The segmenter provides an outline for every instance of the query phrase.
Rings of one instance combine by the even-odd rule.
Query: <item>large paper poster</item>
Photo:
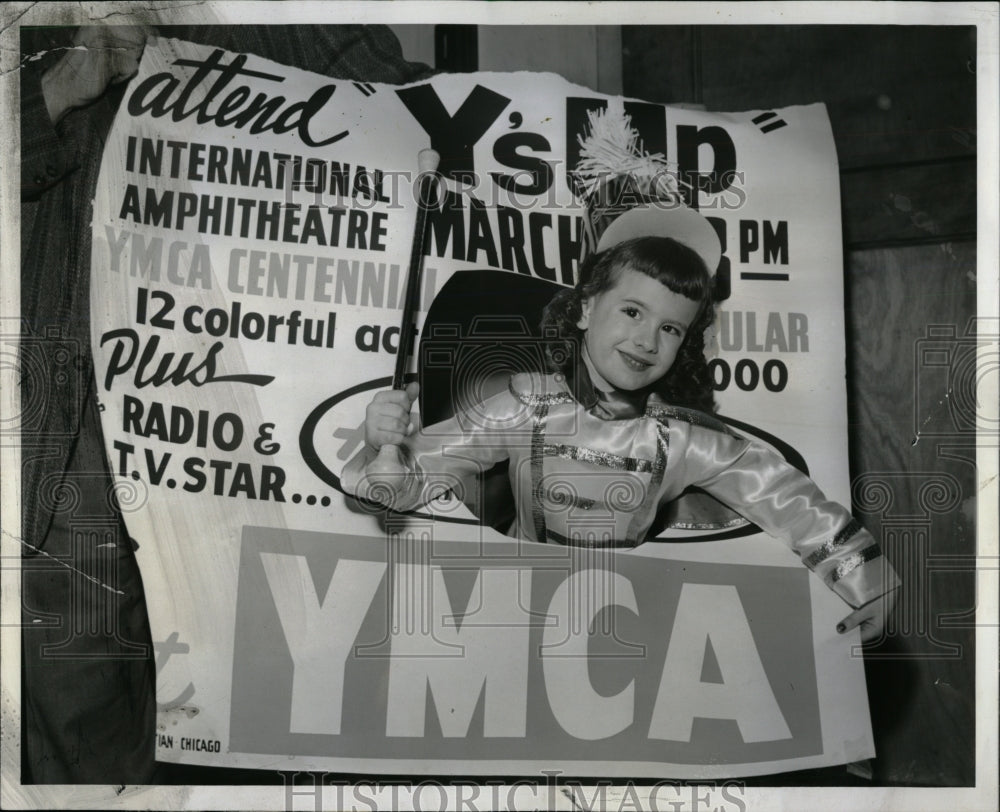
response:
[[[790,770],[861,759],[873,755],[862,663],[833,627],[850,610],[781,543],[745,527],[673,530],[631,551],[582,550],[516,541],[484,525],[448,493],[414,515],[387,514],[342,493],[340,471],[363,441],[364,407],[394,369],[416,206],[417,151],[433,146],[442,156],[436,205],[430,212],[412,372],[455,368],[463,347],[479,341],[531,356],[533,325],[512,334],[492,320],[427,323],[436,305],[472,316],[518,291],[572,285],[578,273],[584,214],[569,177],[590,112],[624,103],[546,74],[450,74],[404,88],[328,79],[257,58],[163,38],[147,47],[107,143],[95,205],[92,304],[93,341],[105,439],[127,525],[138,549],[158,658],[158,759],[211,765],[404,773],[527,774],[716,777]],[[690,183],[689,202],[709,216],[719,235],[733,291],[716,325],[713,367],[722,416],[808,471],[833,499],[848,502],[838,174],[830,127],[822,105],[722,114],[623,100],[647,151],[662,153]]]

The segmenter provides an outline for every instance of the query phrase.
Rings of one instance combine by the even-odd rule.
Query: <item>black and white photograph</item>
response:
[[[0,33],[5,143],[0,164],[0,646],[0,807],[12,809],[527,810],[997,809],[999,325],[1000,8],[976,3],[394,2],[3,3]]]

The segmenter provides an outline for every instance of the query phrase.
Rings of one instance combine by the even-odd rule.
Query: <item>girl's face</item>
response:
[[[585,334],[586,347],[597,372],[609,383],[622,390],[633,391],[653,384],[669,371],[691,324],[699,312],[700,304],[696,301],[674,292],[660,282],[640,272],[625,267],[618,272],[618,279],[612,288],[585,299],[582,305],[582,316],[577,325]]]

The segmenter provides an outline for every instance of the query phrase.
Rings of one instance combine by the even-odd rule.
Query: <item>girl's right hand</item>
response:
[[[411,383],[403,390],[387,390],[377,393],[367,408],[365,423],[365,439],[368,446],[376,451],[387,445],[399,445],[416,430],[416,425],[411,413],[413,404],[419,393],[419,384]]]

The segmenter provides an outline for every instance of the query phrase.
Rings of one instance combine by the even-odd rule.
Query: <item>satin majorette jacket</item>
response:
[[[709,526],[751,522],[784,542],[839,596],[856,608],[897,587],[900,581],[873,538],[843,506],[827,499],[813,481],[768,447],[739,435],[711,415],[666,404],[655,393],[631,403],[626,392],[610,398],[590,384],[585,371],[576,384],[559,374],[516,374],[501,392],[411,436],[401,448],[408,474],[394,479],[393,508],[410,511],[450,488],[460,494],[472,477],[506,459],[517,515],[507,535],[531,541],[602,547],[633,547],[645,540],[654,523],[684,491],[694,485],[740,514]],[[363,477],[374,452],[365,448],[346,464],[341,480],[347,492],[369,497]],[[697,522],[675,521],[672,526],[701,527]]]

